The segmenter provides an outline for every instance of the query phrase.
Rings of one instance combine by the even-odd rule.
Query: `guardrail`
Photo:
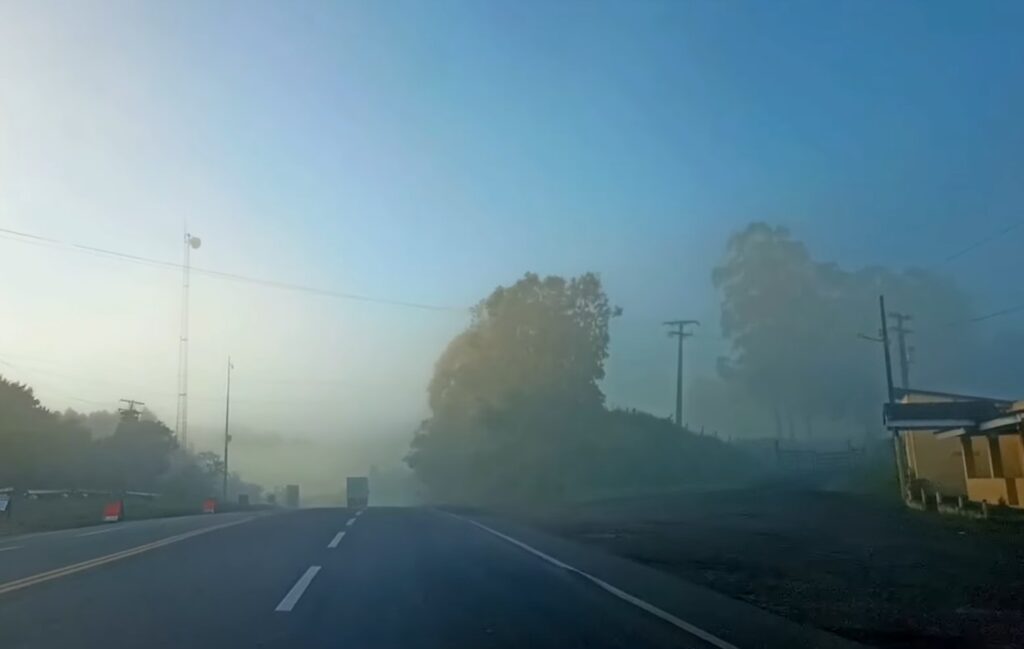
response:
[[[97,490],[57,489],[33,490],[13,490],[0,494],[0,535],[93,525],[107,521],[136,520],[200,514],[204,511],[204,498],[184,498],[137,491],[116,493]],[[215,512],[244,511],[266,509],[272,506],[253,503],[249,505],[217,502]],[[114,502],[122,505],[116,517],[104,509]]]

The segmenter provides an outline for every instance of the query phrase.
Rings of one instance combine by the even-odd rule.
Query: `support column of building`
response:
[[[974,456],[972,440],[968,435],[964,434],[959,437],[961,447],[965,481],[977,478],[977,470]]]

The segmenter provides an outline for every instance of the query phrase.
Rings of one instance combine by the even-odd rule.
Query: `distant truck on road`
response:
[[[299,485],[290,484],[285,487],[285,506],[291,508],[299,508]]]
[[[363,476],[347,477],[346,487],[347,503],[348,508],[362,508],[367,507],[369,495],[369,485],[368,478]]]

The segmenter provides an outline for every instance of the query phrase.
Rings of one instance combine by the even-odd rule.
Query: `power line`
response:
[[[984,315],[968,319],[962,322],[970,323],[979,322],[1024,310],[1024,304],[1019,304],[1013,306],[1004,308]],[[957,322],[949,324],[958,324]]]
[[[958,250],[932,266],[951,262],[972,252],[1024,225],[1024,219],[1009,224],[999,230],[988,235],[963,248]],[[983,315],[950,322],[940,326],[946,328],[964,324],[969,324],[986,321],[993,318],[1000,317],[1024,310],[1024,303],[999,309]]]
[[[4,366],[25,374],[43,374],[78,382],[103,383],[114,389],[130,389],[151,399],[169,400],[176,396],[175,392],[163,391],[158,388],[139,388],[137,383],[129,381],[111,381],[104,377],[67,374],[13,363],[0,355],[0,366]],[[253,396],[239,398],[233,394],[232,401],[262,405],[282,405],[286,406],[326,404],[334,404],[338,400],[329,398],[297,399],[283,398],[279,399]],[[99,401],[73,396],[62,388],[55,387],[47,380],[41,381],[37,378],[26,378],[22,376],[18,381],[32,386],[42,386],[48,391],[58,392],[66,398],[90,404],[105,406],[116,403],[116,400]],[[274,379],[247,379],[247,381],[271,383],[318,384],[346,384],[352,381],[288,379],[279,381]],[[189,399],[210,403],[221,402],[220,397],[204,396],[193,396]]]
[[[18,358],[18,355],[3,351],[0,355],[0,365],[4,365],[27,372],[43,374],[65,379],[98,383],[117,388],[127,388],[138,389],[139,381],[123,380],[110,380],[109,376],[70,374],[63,372],[34,366],[36,362],[43,362],[49,365],[54,365],[43,357],[36,357],[35,363],[27,365],[19,359],[16,364],[10,362],[10,358]],[[350,385],[354,383],[354,379],[302,378],[246,378],[242,383],[279,384]],[[145,394],[156,395],[163,397],[173,397],[177,393],[162,391],[158,388],[144,387]]]
[[[63,398],[92,405],[109,407],[114,401],[99,401],[82,398],[72,395],[60,388],[55,388],[47,382],[40,382],[37,380],[33,380],[31,385],[24,381],[16,381],[14,382],[19,382],[33,390],[34,395],[38,387],[42,386],[46,392],[54,392],[59,396],[63,396]],[[25,369],[0,358],[0,365],[8,367],[21,372]]]
[[[948,263],[965,255],[1005,235],[1024,224],[1024,221],[1017,221],[975,242],[943,259],[942,263]]]
[[[112,380],[107,376],[85,376],[78,374],[69,374],[64,372],[28,365],[19,360],[16,364],[9,362],[10,353],[5,352],[0,358],[0,364],[33,374],[41,374],[74,381],[84,381],[122,388],[129,387],[133,389],[138,388],[138,382],[125,380],[120,381]],[[148,388],[144,388],[147,394],[159,394]],[[158,393],[162,396],[173,396],[173,393]]]
[[[957,320],[950,321],[924,328],[924,331],[932,331],[938,329],[948,329],[960,325],[977,323],[1023,311],[1024,311],[1024,304],[1018,304],[1003,308],[978,316]]]
[[[191,272],[227,280],[245,283],[278,289],[348,300],[433,311],[468,312],[468,308],[429,304],[384,298],[320,288],[275,280],[262,279],[229,272],[200,268],[192,266]],[[99,255],[127,262],[178,270],[184,270],[184,264],[140,256],[113,250],[80,244],[66,242],[56,239],[4,228],[0,228],[0,237],[17,242],[58,248]]]

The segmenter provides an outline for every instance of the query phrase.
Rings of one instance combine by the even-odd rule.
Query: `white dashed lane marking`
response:
[[[293,609],[317,574],[321,570],[321,566],[311,566],[307,570],[292,587],[275,609],[276,612],[289,612]]]

